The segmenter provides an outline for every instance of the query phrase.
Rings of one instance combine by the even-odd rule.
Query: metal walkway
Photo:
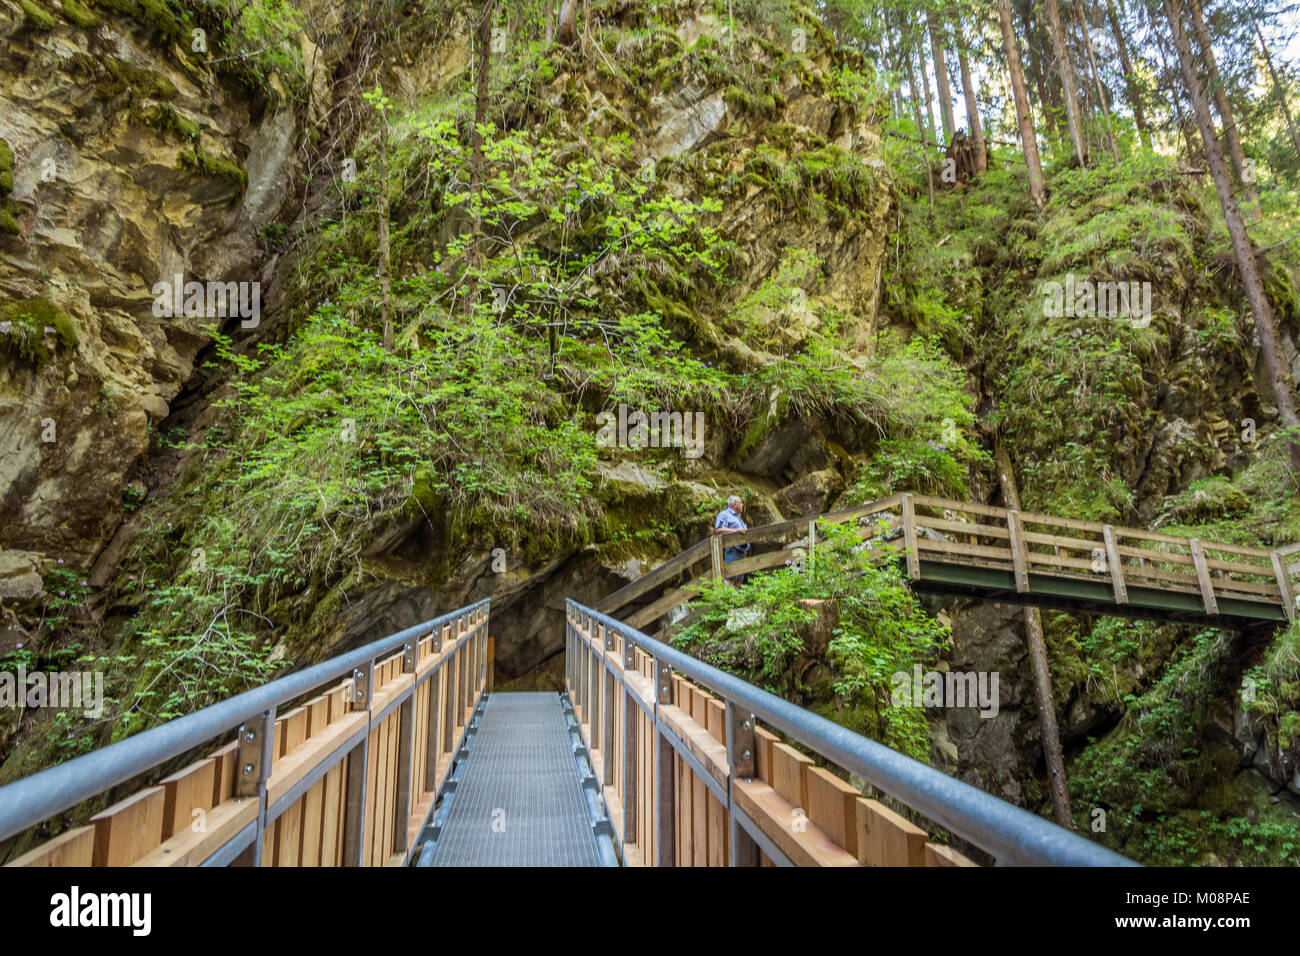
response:
[[[431,866],[601,866],[601,860],[560,698],[555,693],[491,693],[451,796],[449,813],[440,827],[431,861]]]

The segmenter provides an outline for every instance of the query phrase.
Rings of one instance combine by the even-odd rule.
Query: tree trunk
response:
[[[1141,95],[1132,66],[1121,22],[1114,5],[1114,0],[1106,0],[1107,9],[1118,51],[1131,107],[1138,130],[1144,144],[1149,149],[1154,147],[1150,128],[1147,122]]]
[[[942,33],[930,7],[927,5],[925,13],[928,31],[931,44],[940,107],[945,137],[943,145],[950,143],[956,128],[950,87],[942,38]]]
[[[1298,155],[1300,155],[1300,136],[1288,105],[1285,88],[1280,82],[1272,61],[1270,52],[1259,24],[1252,17],[1252,24],[1258,37],[1263,55],[1273,86],[1276,91],[1294,144]]]
[[[923,122],[921,112],[921,95],[916,78],[915,70],[910,52],[904,47],[904,59],[906,63],[911,101],[913,109],[914,117],[923,146],[927,147],[930,145],[927,139],[927,125]]]
[[[577,41],[576,21],[578,0],[563,0],[560,15],[558,37],[560,43],[567,46],[573,46]]]
[[[1085,43],[1085,48],[1091,73],[1097,93],[1100,107],[1103,114],[1109,145],[1116,163],[1120,163],[1120,156],[1113,130],[1110,109],[1107,99],[1106,90],[1101,80],[1097,65],[1089,28],[1081,0],[1073,0],[1073,9]]]
[[[976,154],[977,171],[983,173],[987,168],[986,143],[970,72],[965,42],[962,33],[961,23],[958,19],[954,25],[956,36],[959,65],[962,81],[964,98]]]
[[[925,62],[923,39],[918,37],[917,46],[917,56],[922,80],[925,103],[925,115],[929,130],[929,137],[931,142],[937,143],[938,139],[936,129],[934,124],[933,101],[928,73]]]
[[[1055,817],[1059,826],[1074,829],[1059,731],[1056,718],[1054,695],[1038,609],[1033,606],[1025,606],[1024,611],[1026,638],[1030,654],[1044,755]],[[995,461],[1004,503],[1007,508],[1019,511],[1020,507],[1017,485],[1008,452],[1000,439],[995,437],[994,442]]]
[[[481,126],[486,122],[487,106],[489,90],[491,29],[495,0],[484,0],[483,6],[476,33],[477,56],[476,73],[475,122],[472,137],[471,178],[470,186],[474,204],[474,212],[471,223],[471,239],[467,254],[467,260],[470,270],[466,311],[471,314],[476,306],[478,281],[477,272],[480,263],[479,242],[482,231],[482,205],[483,201],[482,174],[483,159]]]
[[[1057,64],[1059,76],[1061,80],[1067,127],[1080,167],[1086,167],[1087,150],[1083,137],[1080,112],[1073,72],[1065,44],[1063,26],[1057,0],[1046,0],[1045,5],[1049,31]]]
[[[390,249],[389,223],[390,213],[388,194],[389,168],[388,160],[389,136],[387,114],[381,103],[380,116],[380,175],[378,206],[378,241],[381,305],[382,342],[385,349],[391,353],[394,348],[394,334],[391,304]]]
[[[1047,69],[1043,61],[1044,53],[1051,45],[1046,31],[1041,23],[1032,21],[1027,11],[1022,10],[1022,31],[1026,39],[1026,56],[1029,75],[1033,80],[1038,93],[1041,111],[1044,117],[1047,135],[1054,141],[1063,135],[1062,120],[1058,86],[1054,85],[1049,88],[1045,80]]]
[[[1045,188],[1028,98],[1026,94],[1020,57],[1012,22],[1009,0],[997,0],[998,11],[1005,52],[1015,101],[1021,141],[1025,156],[1031,197],[1036,206],[1040,208],[1045,204]]]
[[[1249,172],[1234,115],[1213,53],[1211,39],[1203,19],[1198,0],[1188,0],[1190,18],[1203,51],[1203,58],[1215,105],[1222,123],[1224,135],[1228,145],[1228,154],[1237,181],[1242,187],[1246,202],[1258,205],[1258,195],[1252,181],[1253,177]]]
[[[1172,75],[1166,56],[1163,41],[1158,33],[1155,33],[1156,47],[1160,57],[1163,73],[1170,79],[1168,88],[1175,115],[1177,125],[1186,146],[1189,166],[1196,166],[1200,160],[1189,129],[1189,124],[1185,117],[1181,108],[1178,90],[1173,86]],[[1154,29],[1155,24],[1153,19],[1152,25]]]
[[[1289,373],[1280,349],[1273,314],[1259,275],[1254,250],[1246,231],[1220,144],[1216,135],[1206,95],[1196,71],[1190,45],[1183,28],[1179,0],[1163,0],[1173,43],[1178,54],[1182,73],[1194,110],[1205,148],[1206,159],[1216,186],[1240,274],[1251,306],[1258,338],[1281,421],[1290,432],[1290,453],[1293,467],[1300,471],[1300,423]]]

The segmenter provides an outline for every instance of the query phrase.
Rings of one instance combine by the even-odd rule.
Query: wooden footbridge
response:
[[[851,526],[863,545],[894,556],[915,590],[1088,612],[1244,629],[1281,626],[1294,618],[1298,562],[1290,562],[1300,545],[1268,550],[905,493],[857,507],[751,529],[742,539],[765,553],[723,563],[721,538],[712,535],[597,603],[597,608],[651,634],[691,620],[685,605],[698,594],[699,584],[723,574],[728,579],[815,556],[819,526]]]
[[[819,525],[848,524],[864,546],[895,556],[916,588],[988,598],[1237,627],[1276,626],[1293,616],[1291,548],[1271,552],[910,495],[898,495],[859,508],[753,529],[748,540],[772,550],[724,565],[716,537],[694,546],[603,601],[599,610],[568,602],[565,615],[565,691],[562,695],[494,693],[489,603],[481,601],[0,788],[0,851],[9,866],[873,865],[962,866],[980,862],[1035,865],[1127,865],[1129,861],[1083,838],[711,667],[642,632],[645,626],[689,615],[690,582],[777,567],[815,551]]]

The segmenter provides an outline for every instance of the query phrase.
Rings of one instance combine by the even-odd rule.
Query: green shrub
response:
[[[48,301],[40,298],[31,298],[13,302],[0,306],[0,322],[10,323],[8,333],[0,337],[0,345],[23,360],[39,368],[47,361],[51,354],[45,343],[46,329],[51,327],[61,346],[74,350],[79,342],[75,324],[71,317]]]

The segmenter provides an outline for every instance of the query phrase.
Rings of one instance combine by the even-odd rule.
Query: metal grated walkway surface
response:
[[[488,696],[480,723],[472,741],[433,854],[432,866],[600,866],[601,862],[559,696],[553,693],[493,693]]]

